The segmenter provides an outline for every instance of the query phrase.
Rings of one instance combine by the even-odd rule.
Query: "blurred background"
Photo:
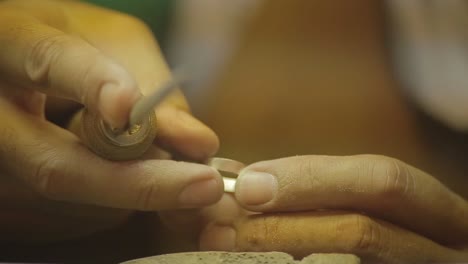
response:
[[[339,0],[323,1],[290,0],[286,2],[271,0],[249,5],[239,3],[235,12],[233,5],[214,4],[214,8],[193,8],[193,1],[178,1],[192,3],[193,13],[200,12],[198,28],[194,22],[196,14],[182,31],[179,24],[173,28],[187,35],[201,31],[185,43],[198,43],[197,36],[210,34],[232,41],[225,63],[216,80],[201,89],[187,91],[194,113],[216,131],[222,141],[219,156],[236,159],[247,163],[293,155],[314,154],[327,155],[380,154],[395,157],[433,174],[450,187],[463,194],[468,190],[465,155],[468,145],[463,131],[456,131],[434,104],[418,95],[433,94],[432,90],[441,91],[433,95],[435,104],[440,101],[450,106],[455,106],[468,113],[465,103],[456,104],[454,98],[466,99],[467,88],[464,82],[456,88],[464,92],[447,98],[452,79],[446,78],[445,85],[434,87],[427,79],[433,75],[437,81],[445,76],[444,68],[458,63],[440,59],[428,62],[440,67],[418,74],[424,66],[415,55],[429,43],[437,41],[440,36],[434,33],[425,38],[421,37],[427,28],[435,30],[438,22],[457,34],[457,26],[444,21],[455,18],[455,11],[461,8],[452,1],[412,1],[410,5],[402,1],[387,1],[360,0],[344,2]],[[244,23],[237,32],[228,25],[219,33],[222,18],[236,22],[231,16],[244,9],[246,16],[237,16],[237,23]],[[407,35],[422,39],[419,46],[403,45],[413,40]],[[437,46],[429,55],[437,54],[445,46]],[[452,9],[436,3],[451,2]],[[434,12],[424,16],[421,10]],[[420,89],[420,84],[428,86]],[[209,23],[217,19],[218,23]]]
[[[202,85],[183,88],[195,115],[215,130],[221,141],[219,156],[236,159],[246,163],[294,155],[314,154],[329,155],[380,154],[395,157],[430,173],[462,195],[467,195],[468,185],[466,154],[468,149],[468,141],[464,132],[468,126],[468,86],[464,73],[466,56],[464,29],[468,23],[468,2],[464,0],[405,1],[401,0],[376,1],[372,0],[338,1],[270,0],[217,1],[213,0],[157,0],[153,1],[95,0],[91,2],[132,14],[144,20],[154,32],[170,65],[175,66],[199,52],[206,54],[204,65],[211,77]]]

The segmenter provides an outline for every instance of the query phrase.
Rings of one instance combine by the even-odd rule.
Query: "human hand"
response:
[[[132,17],[75,1],[28,1],[13,0],[0,2],[0,119],[3,123],[0,132],[0,193],[3,197],[0,207],[0,232],[3,240],[45,240],[80,236],[121,224],[128,216],[131,210],[152,210],[201,207],[215,202],[222,196],[222,180],[215,170],[205,165],[156,159],[167,158],[165,151],[193,160],[202,161],[217,151],[218,139],[212,131],[189,114],[187,104],[180,94],[172,96],[156,110],[159,133],[149,160],[126,162],[113,162],[102,159],[84,147],[74,135],[45,119],[46,100],[60,103],[47,105],[51,114],[76,109],[77,102],[100,114],[106,122],[116,127],[124,126],[134,101],[168,79],[170,74],[152,34],[143,23]]]
[[[322,156],[301,156],[261,162],[253,164],[244,169],[238,178],[235,196],[239,204],[226,203],[227,199],[223,197],[224,205],[210,207],[217,212],[199,212],[198,216],[204,219],[199,243],[202,250],[253,251],[283,251],[299,258],[312,253],[350,253],[358,255],[365,261],[383,263],[402,263],[459,262],[468,260],[468,202],[451,191],[430,175],[400,161],[387,157],[371,155],[342,157]],[[248,211],[240,211],[240,205]]]

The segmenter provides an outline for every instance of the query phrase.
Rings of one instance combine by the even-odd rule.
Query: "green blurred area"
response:
[[[109,8],[135,16],[142,20],[151,28],[162,48],[164,49],[164,45],[168,31],[170,18],[174,4],[174,1],[168,0],[84,0],[83,1],[95,4],[100,6]]]

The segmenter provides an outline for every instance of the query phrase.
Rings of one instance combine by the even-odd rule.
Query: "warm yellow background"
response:
[[[227,72],[209,95],[202,109],[195,109],[195,114],[210,125],[220,136],[222,146],[219,156],[237,159],[249,163],[255,161],[293,155],[312,154],[342,155],[367,153],[393,156],[433,174],[461,193],[468,190],[464,155],[468,149],[468,144],[464,148],[462,142],[468,142],[465,136],[452,133],[447,129],[420,117],[404,96],[403,90],[393,76],[386,36],[385,11],[383,1],[364,0],[346,1],[335,0],[321,1],[287,0],[268,0],[248,32]]]

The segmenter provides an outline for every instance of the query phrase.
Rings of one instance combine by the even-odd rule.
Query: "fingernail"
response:
[[[101,89],[99,97],[99,111],[105,121],[111,126],[115,128],[121,128],[127,124],[129,112],[134,102],[138,99],[139,95],[138,91],[133,89],[122,86],[109,82],[104,84]]]
[[[179,201],[183,207],[190,207],[208,205],[212,204],[219,200],[221,196],[220,191],[221,187],[216,179],[209,179],[211,180],[206,180],[193,183],[184,188],[182,192],[179,195]]]
[[[214,225],[207,228],[201,235],[199,244],[200,250],[205,251],[232,251],[235,249],[236,241],[236,232],[233,227],[228,226]]]
[[[115,128],[119,128],[125,125],[119,118],[116,118],[115,110],[115,106],[114,102],[118,100],[116,97],[120,95],[118,89],[120,87],[112,83],[107,83],[102,86],[100,94],[99,103],[99,108],[100,112],[103,118],[110,126]]]
[[[261,172],[250,171],[242,172],[238,179],[236,186],[236,198],[242,203],[246,205],[259,205],[264,204],[272,200],[276,193],[278,188],[278,184],[276,178],[272,175],[267,173]]]

